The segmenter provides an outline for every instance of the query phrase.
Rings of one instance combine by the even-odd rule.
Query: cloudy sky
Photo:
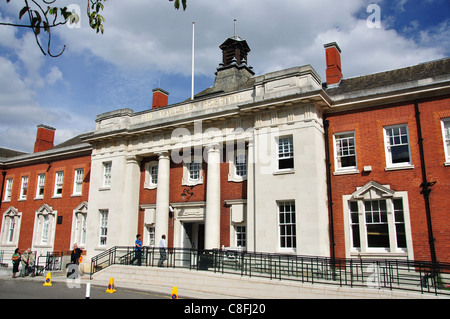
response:
[[[170,92],[169,104],[178,103],[190,97],[191,81],[192,22],[195,22],[195,93],[213,85],[215,70],[221,60],[219,45],[234,34],[233,20],[237,18],[237,34],[248,41],[251,51],[247,59],[257,75],[294,66],[309,64],[325,79],[325,57],[323,44],[336,41],[342,49],[343,75],[347,78],[416,64],[450,56],[450,0],[339,0],[188,0],[188,10],[178,12],[168,0],[149,0],[106,1],[104,13],[105,34],[97,34],[89,27],[85,9],[87,0],[56,0],[58,6],[74,4],[81,6],[81,19],[79,28],[60,27],[53,32],[51,47],[52,53],[59,53],[65,44],[65,52],[58,58],[43,56],[29,30],[0,25],[0,146],[32,153],[38,123],[56,127],[56,144],[82,133],[95,129],[95,119],[97,114],[121,108],[130,108],[137,112],[151,108],[152,89],[158,86]],[[0,21],[17,22],[18,14],[25,2],[17,0],[9,3],[0,1]]]

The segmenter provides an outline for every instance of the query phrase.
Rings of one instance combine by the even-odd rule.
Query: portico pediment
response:
[[[358,200],[362,200],[390,198],[394,196],[395,191],[391,190],[388,185],[382,185],[374,181],[370,181],[370,182],[363,186],[358,188],[352,195],[352,198]]]
[[[45,204],[41,206],[37,211],[38,214],[53,214],[53,208],[47,204]]]
[[[19,213],[18,209],[12,206],[11,206],[5,211],[4,215],[7,216],[18,216],[19,214]]]
[[[78,213],[87,213],[88,209],[88,202],[85,201],[83,202],[76,207],[74,211]]]

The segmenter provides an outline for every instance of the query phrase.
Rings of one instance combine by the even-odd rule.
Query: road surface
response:
[[[18,278],[14,279],[10,278],[0,278],[0,299],[86,299],[86,284],[84,283],[80,284],[80,288],[69,288],[65,282],[52,282],[52,286],[43,286],[44,281],[40,281]],[[106,293],[106,287],[90,285],[90,290],[89,299],[170,299],[170,295],[145,291],[134,290],[125,288],[116,288],[116,293]]]

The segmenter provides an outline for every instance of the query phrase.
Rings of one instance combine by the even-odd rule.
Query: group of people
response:
[[[22,264],[22,267],[19,276],[24,277],[31,274],[33,277],[35,273],[34,271],[35,267],[35,254],[31,250],[31,248],[29,248],[22,253],[21,254],[19,248],[16,248],[11,258],[13,266],[12,273],[13,273],[12,278],[18,278],[16,277],[19,270],[19,265]],[[80,261],[82,252],[82,250],[76,246],[78,245],[74,243],[74,247],[71,253],[71,263],[78,265]]]
[[[20,273],[19,276],[23,277],[28,275],[30,274],[34,275],[34,271],[35,257],[30,248],[26,249],[21,255],[19,248],[16,248],[13,255],[11,259],[12,260],[13,268],[12,272],[13,272],[12,278],[16,278],[17,271],[18,273],[19,271],[19,265],[22,264],[22,268]]]
[[[137,233],[136,237],[134,251],[134,255],[133,259],[129,263],[132,264],[137,260],[137,265],[141,267],[142,257],[142,251],[143,245],[141,239],[141,235]],[[160,241],[159,245],[160,255],[160,259],[158,263],[158,267],[162,267],[165,260],[167,259],[166,254],[167,245],[166,240],[166,236],[163,234]]]
[[[16,278],[16,275],[19,270],[19,266],[22,262],[22,267],[21,272],[18,276],[26,276],[30,274],[34,275],[35,257],[30,248],[26,250],[21,254],[18,247],[16,248],[13,255],[11,259],[13,264],[13,278]],[[139,233],[136,237],[134,252],[134,256],[130,263],[133,264],[137,259],[137,265],[141,267],[142,257],[142,251],[143,245],[141,240],[141,236]],[[166,240],[166,236],[162,235],[159,245],[160,255],[160,259],[158,263],[158,267],[162,267],[165,260],[167,259],[166,254],[167,245]],[[71,253],[71,264],[79,265],[82,252],[82,250],[76,246],[78,245],[74,243],[74,247]]]

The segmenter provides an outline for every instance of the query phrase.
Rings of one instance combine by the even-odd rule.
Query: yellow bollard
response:
[[[177,287],[173,287],[171,297],[171,299],[178,299]]]
[[[49,271],[46,276],[45,282],[44,282],[43,286],[52,286],[51,278],[51,274]]]
[[[112,293],[116,292],[114,284],[114,278],[110,278],[109,283],[107,288],[109,288],[105,291],[108,293]]]

